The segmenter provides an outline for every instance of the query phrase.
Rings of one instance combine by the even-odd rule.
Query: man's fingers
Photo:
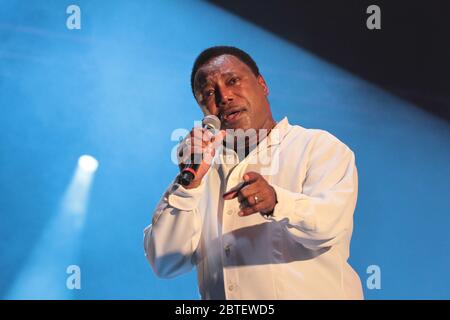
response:
[[[265,192],[264,191],[261,184],[257,181],[258,182],[248,184],[247,182],[244,187],[240,188],[234,196],[233,198],[237,196],[238,197],[238,201],[241,202],[246,201],[244,200],[252,199],[254,195],[258,194],[262,194]],[[248,202],[252,204],[253,204],[251,200]]]
[[[205,148],[208,146],[209,142],[204,140],[200,137],[194,137],[190,140],[191,142],[191,146],[199,146]]]
[[[193,128],[190,133],[191,138],[196,137],[202,138],[203,136],[203,128],[201,128],[195,127],[197,128]]]
[[[262,177],[259,173],[253,172],[246,172],[243,177],[244,181],[251,183],[255,182]]]
[[[204,128],[193,128],[188,137],[192,139],[198,139],[207,143],[211,142],[212,138],[214,137],[213,133],[208,130]]]
[[[211,142],[213,140],[214,136],[214,135],[211,131],[204,128],[203,130],[203,134],[202,139],[207,142]]]
[[[226,135],[226,131],[224,130],[220,130],[217,134],[213,136],[213,140],[215,141],[216,140],[223,140],[223,139]]]
[[[202,150],[207,148],[211,142],[203,140],[202,136],[195,136],[189,135],[188,137],[184,139],[184,141],[180,144],[179,151],[183,151],[183,154],[199,153],[203,153]]]
[[[227,200],[237,197],[240,204],[240,209],[239,216],[247,216],[254,213],[261,212],[267,212],[273,209],[273,198],[272,191],[273,189],[261,175],[255,172],[247,172],[244,176],[245,185],[236,191],[230,191],[222,197]]]
[[[258,182],[255,182],[255,183],[247,185],[244,187],[240,189],[239,194],[242,198],[248,198],[258,193],[259,193],[263,192],[262,187]]]
[[[227,193],[223,195],[223,199],[226,200],[230,200],[236,197],[237,195],[238,197],[238,191],[234,191]]]
[[[259,195],[253,194],[247,197],[247,203],[251,206],[253,206],[259,203],[263,202],[264,199],[262,198],[261,193],[257,194]]]
[[[206,152],[204,153],[203,162],[204,160],[207,164],[211,165],[215,154],[215,149],[212,148],[210,144],[206,149]]]
[[[224,192],[223,199],[225,200],[229,200],[234,198],[238,196],[240,190],[248,184],[245,182],[241,182],[229,190],[225,193]]]
[[[239,216],[246,216],[259,212],[266,210],[267,202],[266,204],[263,200],[262,202],[259,202],[255,205],[247,207],[241,209],[239,213]]]

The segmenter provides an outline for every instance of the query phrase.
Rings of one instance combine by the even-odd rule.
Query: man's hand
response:
[[[210,168],[215,152],[215,150],[221,143],[226,134],[225,130],[222,130],[215,135],[205,128],[193,128],[191,132],[187,135],[181,143],[178,150],[178,159],[180,171],[183,170],[186,163],[199,163],[199,166],[196,171],[195,178],[190,185],[184,187],[187,189],[197,188],[200,184],[202,179]]]
[[[273,211],[277,202],[275,189],[265,180],[265,178],[258,173],[254,172],[249,172],[244,175],[243,179],[247,184],[238,191],[224,196],[224,200],[229,200],[237,197],[240,204],[241,211],[239,213],[240,216],[247,216],[259,212],[265,215],[271,214]]]

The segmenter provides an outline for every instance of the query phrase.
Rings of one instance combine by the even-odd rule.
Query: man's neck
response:
[[[276,121],[271,117],[266,120],[261,128],[256,131],[257,137],[256,142],[250,141],[249,137],[245,137],[245,143],[244,152],[246,158],[250,152],[255,148],[257,147],[259,143],[265,139],[270,133],[272,129],[277,125]],[[239,154],[239,152],[242,152],[242,149],[239,149],[239,142],[238,144],[235,140],[234,147],[234,151]]]

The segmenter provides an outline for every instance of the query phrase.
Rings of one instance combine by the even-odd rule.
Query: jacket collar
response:
[[[281,142],[290,130],[292,126],[289,124],[288,119],[287,117],[284,117],[281,121],[276,124],[276,126],[272,129],[267,138],[263,140],[260,145],[264,142],[264,140],[268,140],[267,141],[266,145],[268,146],[280,144]]]
[[[255,154],[257,154],[262,151],[272,146],[279,145],[291,129],[293,127],[289,123],[288,118],[284,117],[282,120],[277,123],[266,138],[262,140],[254,150],[252,150],[246,158],[248,158]],[[224,161],[224,155],[225,151],[228,155],[235,154],[237,159],[237,155],[234,150],[226,148],[222,145],[218,151],[219,151],[217,155],[215,155],[221,157],[220,161]]]

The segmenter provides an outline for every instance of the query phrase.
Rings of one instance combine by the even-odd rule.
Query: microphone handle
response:
[[[186,186],[190,184],[195,178],[195,175],[197,170],[200,165],[201,164],[195,163],[190,163],[192,164],[187,164],[183,169],[178,179],[180,184],[184,186]]]

